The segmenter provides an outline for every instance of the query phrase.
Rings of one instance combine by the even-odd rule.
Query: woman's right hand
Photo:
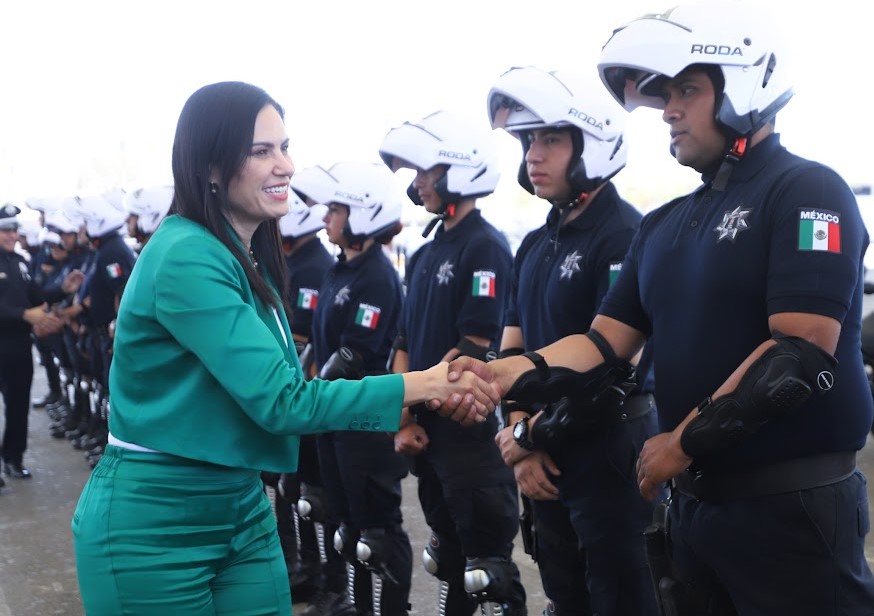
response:
[[[426,372],[436,371],[437,381],[437,387],[428,398],[433,403],[440,403],[435,406],[431,404],[441,416],[447,417],[466,426],[485,421],[488,414],[494,411],[496,406],[500,401],[502,393],[498,386],[482,378],[470,370],[464,370],[459,373],[450,375],[448,363],[442,362]]]

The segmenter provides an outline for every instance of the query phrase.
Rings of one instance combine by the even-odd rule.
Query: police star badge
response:
[[[713,230],[718,234],[717,243],[727,238],[734,242],[738,233],[749,229],[749,225],[747,219],[752,210],[750,209],[743,209],[741,204],[733,210],[725,212],[721,223]]]

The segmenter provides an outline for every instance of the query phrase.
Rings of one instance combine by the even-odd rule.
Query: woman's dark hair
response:
[[[183,108],[178,121],[172,153],[172,167],[175,191],[170,211],[203,225],[229,249],[242,266],[251,287],[265,305],[277,307],[281,305],[288,312],[287,296],[288,288],[286,264],[282,254],[277,220],[264,221],[252,236],[251,249],[256,261],[264,267],[279,291],[278,298],[266,280],[259,274],[234,234],[225,214],[231,208],[228,198],[229,183],[244,167],[251,149],[256,119],[263,107],[270,105],[284,118],[283,108],[261,88],[242,82],[221,82],[202,87],[189,97]],[[211,186],[211,177],[217,177],[219,181]]]

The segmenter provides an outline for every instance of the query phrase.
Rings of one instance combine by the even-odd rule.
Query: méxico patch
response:
[[[840,221],[840,213],[826,210],[801,208],[799,212],[798,250],[805,250],[823,251],[835,253],[841,253]]]
[[[473,275],[472,294],[475,297],[495,297],[495,286],[496,276],[494,272],[485,270],[475,271]]]
[[[359,306],[355,319],[355,323],[369,329],[376,329],[377,327],[381,311],[381,308],[369,304],[361,303]]]
[[[300,288],[299,291],[297,301],[297,307],[302,309],[313,310],[316,308],[319,296],[319,291],[314,289],[306,288]]]

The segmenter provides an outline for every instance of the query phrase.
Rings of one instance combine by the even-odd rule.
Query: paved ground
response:
[[[54,440],[48,434],[49,420],[44,411],[35,410],[31,412],[30,448],[25,461],[35,476],[30,481],[9,480],[0,497],[0,616],[81,616],[83,612],[78,591],[69,524],[79,493],[90,472],[86,460],[64,440]],[[437,581],[421,569],[421,553],[429,534],[418,506],[413,481],[408,479],[405,485],[405,520],[412,541],[415,562],[412,593],[413,615],[428,616],[433,615],[437,592]],[[544,599],[535,566],[517,545],[516,560],[522,572],[523,582],[529,592],[529,610],[532,615],[539,614],[543,607]],[[874,441],[870,440],[861,454],[861,466],[869,478],[874,476]],[[33,395],[42,395],[46,387],[42,368],[37,367]],[[874,567],[874,539],[869,535],[867,546],[868,559]],[[872,519],[874,519],[874,490],[869,489]]]

